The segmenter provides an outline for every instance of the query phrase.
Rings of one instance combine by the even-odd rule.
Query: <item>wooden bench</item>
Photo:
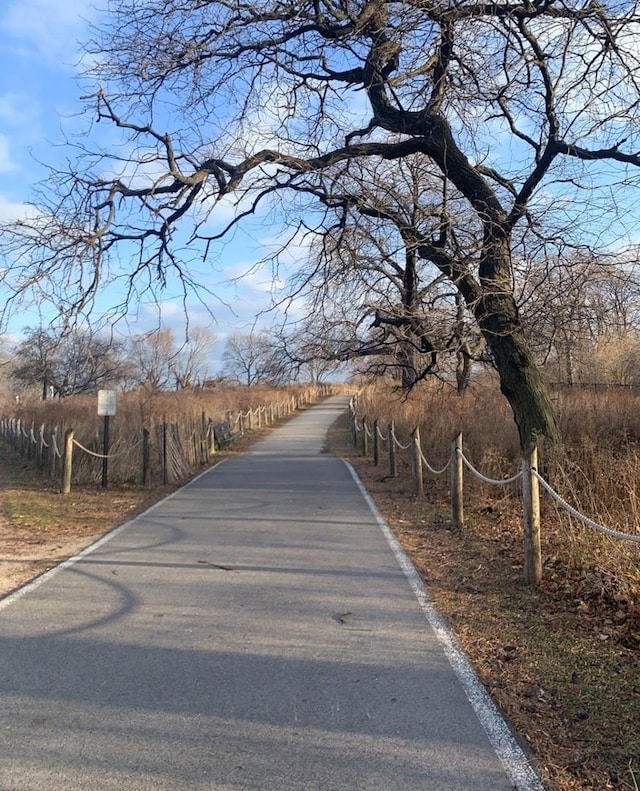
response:
[[[226,421],[222,423],[215,424],[213,428],[215,444],[218,449],[221,449],[233,443],[241,436],[240,432],[234,432],[229,422]]]

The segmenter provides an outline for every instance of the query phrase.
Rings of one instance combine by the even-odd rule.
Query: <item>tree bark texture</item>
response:
[[[526,450],[544,439],[553,444],[561,440],[553,408],[545,384],[530,347],[520,327],[517,306],[512,295],[507,293],[489,292],[474,305],[474,313],[490,351],[499,376],[501,391],[510,404],[518,430],[521,448]]]

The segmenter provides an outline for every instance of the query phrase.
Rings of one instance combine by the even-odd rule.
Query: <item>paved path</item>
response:
[[[480,716],[508,762],[505,770],[468,700],[478,692],[463,663],[455,674],[373,512],[345,463],[321,452],[326,430],[346,404],[337,396],[295,418],[240,457],[224,462],[36,585],[0,603],[0,790],[9,791],[216,789],[282,791],[500,791],[541,789],[501,722],[483,708],[483,695],[479,693]]]

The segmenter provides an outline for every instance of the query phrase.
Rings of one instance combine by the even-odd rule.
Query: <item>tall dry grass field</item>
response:
[[[540,468],[546,480],[570,504],[596,522],[625,533],[640,535],[640,395],[627,391],[590,392],[570,388],[553,395],[564,444],[561,449],[541,450]],[[425,383],[406,396],[385,383],[363,387],[358,396],[358,414],[367,418],[370,425],[377,417],[382,432],[393,419],[398,440],[406,445],[415,426],[419,426],[424,455],[432,466],[440,470],[448,460],[452,439],[462,431],[464,453],[471,463],[488,477],[501,479],[517,473],[522,463],[517,432],[510,409],[494,381],[487,380],[472,387],[462,397],[444,385]],[[582,525],[542,491],[542,533],[544,561],[547,570],[567,568],[583,574],[587,585],[600,589],[603,595],[625,601],[633,608],[640,611],[640,544],[613,539]],[[467,471],[465,475],[465,503],[472,522],[482,510],[508,506],[520,510],[519,484],[503,487],[484,484]],[[427,476],[426,497],[438,500],[448,497],[448,476]],[[405,471],[408,467],[407,454],[401,454]]]
[[[172,436],[186,450],[190,443],[195,444],[205,433],[209,422],[216,424],[224,422],[229,414],[234,415],[263,407],[284,408],[293,398],[311,401],[317,397],[317,387],[295,385],[284,388],[252,387],[222,387],[164,392],[154,392],[142,388],[135,392],[120,394],[117,400],[116,415],[109,420],[109,481],[114,484],[140,482],[142,467],[142,436],[145,429],[149,432],[151,456],[152,483],[158,483],[162,467],[162,427],[170,426]],[[6,417],[19,418],[26,427],[32,426],[37,437],[41,426],[46,426],[47,433],[55,429],[57,447],[62,450],[66,429],[73,429],[75,440],[93,453],[102,453],[104,419],[97,414],[97,396],[74,396],[66,398],[7,406],[3,412]],[[73,466],[74,482],[98,483],[102,474],[102,459],[76,449]]]

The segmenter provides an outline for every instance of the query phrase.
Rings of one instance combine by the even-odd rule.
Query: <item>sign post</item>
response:
[[[102,488],[107,488],[108,484],[108,465],[109,443],[109,421],[111,416],[116,414],[116,391],[112,390],[98,390],[98,415],[104,417],[103,434],[102,484]]]

